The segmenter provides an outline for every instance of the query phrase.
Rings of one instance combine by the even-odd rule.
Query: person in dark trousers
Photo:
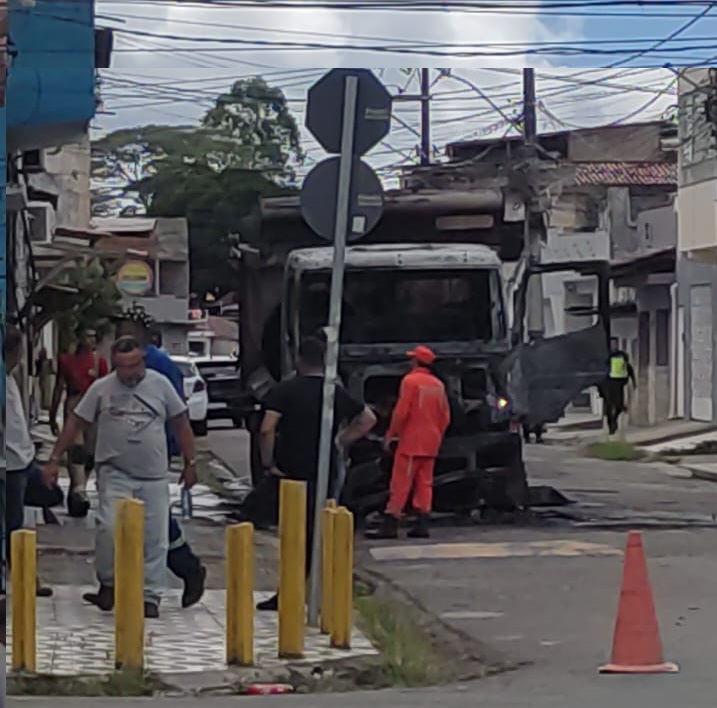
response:
[[[524,441],[529,444],[532,442],[532,437],[534,434],[536,443],[540,444],[544,443],[545,426],[541,424],[532,425],[527,422],[522,422],[522,428]]]
[[[107,375],[109,371],[108,362],[97,353],[97,333],[89,328],[79,332],[77,345],[74,352],[64,354],[59,357],[56,379],[51,401],[49,422],[53,435],[58,436],[60,431],[57,421],[57,416],[64,396],[64,412],[63,416],[66,420],[74,408],[94,382]],[[67,465],[70,478],[70,489],[67,496],[67,503],[70,516],[78,518],[85,518],[91,508],[86,489],[88,479],[94,467],[94,449],[96,442],[96,430],[92,425],[78,437],[68,454]]]
[[[626,411],[625,389],[629,381],[635,386],[637,385],[634,369],[630,361],[629,355],[620,349],[618,338],[612,338],[610,355],[608,362],[608,373],[604,391],[605,413],[608,424],[609,432],[612,436],[618,432],[620,415]]]
[[[162,348],[162,336],[158,329],[150,329],[151,321],[141,310],[131,310],[126,313],[126,318],[117,325],[117,336],[135,336],[144,346],[146,367],[159,373],[166,377],[183,400],[185,399],[183,376],[177,365]],[[204,595],[207,575],[207,571],[184,538],[183,531],[177,519],[170,512],[169,525],[169,549],[167,557],[167,564],[170,571],[185,584],[181,605],[187,609],[198,603]],[[166,425],[167,442],[170,460],[181,453],[172,426]]]
[[[265,401],[265,412],[261,430],[261,456],[265,473],[274,483],[278,490],[280,479],[290,479],[307,483],[307,499],[306,568],[307,578],[311,568],[314,530],[315,506],[323,399],[325,345],[318,337],[304,339],[300,346],[297,375],[276,385]],[[344,450],[369,433],[376,423],[376,417],[370,409],[350,396],[342,386],[336,386],[334,422],[334,436]],[[260,611],[276,611],[278,607],[278,595],[257,606]],[[336,478],[336,465],[331,466],[329,496]]]

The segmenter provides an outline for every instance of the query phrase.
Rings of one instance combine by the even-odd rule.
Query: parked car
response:
[[[240,385],[240,378],[239,359],[228,356],[216,356],[212,357],[193,357],[193,361],[207,385],[209,401],[208,416],[209,420],[231,420],[235,427],[241,427],[247,414],[247,398]]]
[[[195,435],[200,436],[206,436],[208,432],[208,421],[209,399],[207,385],[200,373],[193,359],[189,357],[173,356],[172,360],[177,364],[184,378],[184,390],[190,419]]]

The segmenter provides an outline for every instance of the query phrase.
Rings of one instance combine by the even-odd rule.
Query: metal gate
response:
[[[691,287],[690,294],[691,407],[691,417],[696,420],[711,422],[714,416],[713,394],[714,390],[714,341],[712,299],[712,288],[708,285]]]

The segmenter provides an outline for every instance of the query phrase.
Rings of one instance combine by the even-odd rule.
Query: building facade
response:
[[[674,279],[674,249],[677,241],[674,202],[677,186],[677,127],[658,120],[653,122],[567,131],[537,137],[545,158],[552,157],[571,168],[567,176],[552,186],[546,216],[545,237],[541,252],[541,261],[562,263],[601,260],[616,264],[620,277],[613,281],[612,328],[623,349],[632,355],[640,383],[631,403],[630,422],[634,425],[651,425],[667,419],[671,406],[671,368],[662,355],[666,299],[668,334],[671,330],[670,286]],[[586,313],[597,304],[597,280],[568,270],[543,276],[543,319],[547,337],[577,331],[591,326],[594,317]],[[484,141],[449,146],[449,156],[455,160],[501,160],[501,154],[519,148],[520,137],[499,143]],[[575,399],[574,412],[602,414],[602,401],[594,389]],[[650,267],[663,268],[665,260],[653,261],[653,255],[672,248],[672,273],[650,273]]]
[[[680,140],[680,177],[678,203],[679,223],[678,258],[678,309],[679,331],[684,339],[683,366],[679,374],[684,392],[683,407],[688,417],[698,421],[717,422],[717,308],[714,303],[717,296],[717,70],[708,68],[683,70],[679,84]]]
[[[190,318],[190,276],[188,226],[185,218],[150,218],[146,217],[108,218],[94,217],[91,222],[92,231],[103,237],[98,243],[98,253],[124,253],[117,263],[115,281],[122,298],[121,306],[125,309],[139,305],[156,322],[163,334],[164,346],[172,354],[186,354],[188,350],[188,332],[197,326],[197,321]]]
[[[68,146],[86,144],[89,125],[98,104],[96,72],[97,66],[107,66],[110,46],[108,33],[96,29],[94,0],[10,0],[7,4],[7,106],[4,110],[3,176],[7,178],[5,207],[6,223],[7,273],[6,298],[8,317],[18,321],[27,335],[29,360],[40,333],[35,317],[47,283],[45,276],[54,272],[57,266],[73,260],[71,249],[55,247],[52,233],[59,220],[71,219],[78,225],[89,218],[89,209],[84,211],[79,193],[84,187],[82,170],[68,155]],[[61,293],[57,291],[45,299],[62,307]],[[20,378],[27,382],[27,371]],[[89,183],[87,178],[87,196],[89,200]]]

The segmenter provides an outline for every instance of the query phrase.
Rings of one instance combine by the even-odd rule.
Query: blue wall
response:
[[[94,40],[94,0],[37,0],[35,7],[23,7],[20,0],[9,0],[9,49],[13,55],[8,73],[7,104],[7,127],[11,130],[16,127],[85,122],[93,117],[96,106]]]
[[[0,394],[0,401],[4,407],[6,391],[5,387],[6,379],[4,351],[4,330],[6,318],[6,299],[5,295],[7,286],[6,273],[7,263],[6,258],[7,242],[6,217],[6,108],[1,106],[0,111],[0,238],[0,323],[2,327],[2,338],[3,352],[1,369]]]

